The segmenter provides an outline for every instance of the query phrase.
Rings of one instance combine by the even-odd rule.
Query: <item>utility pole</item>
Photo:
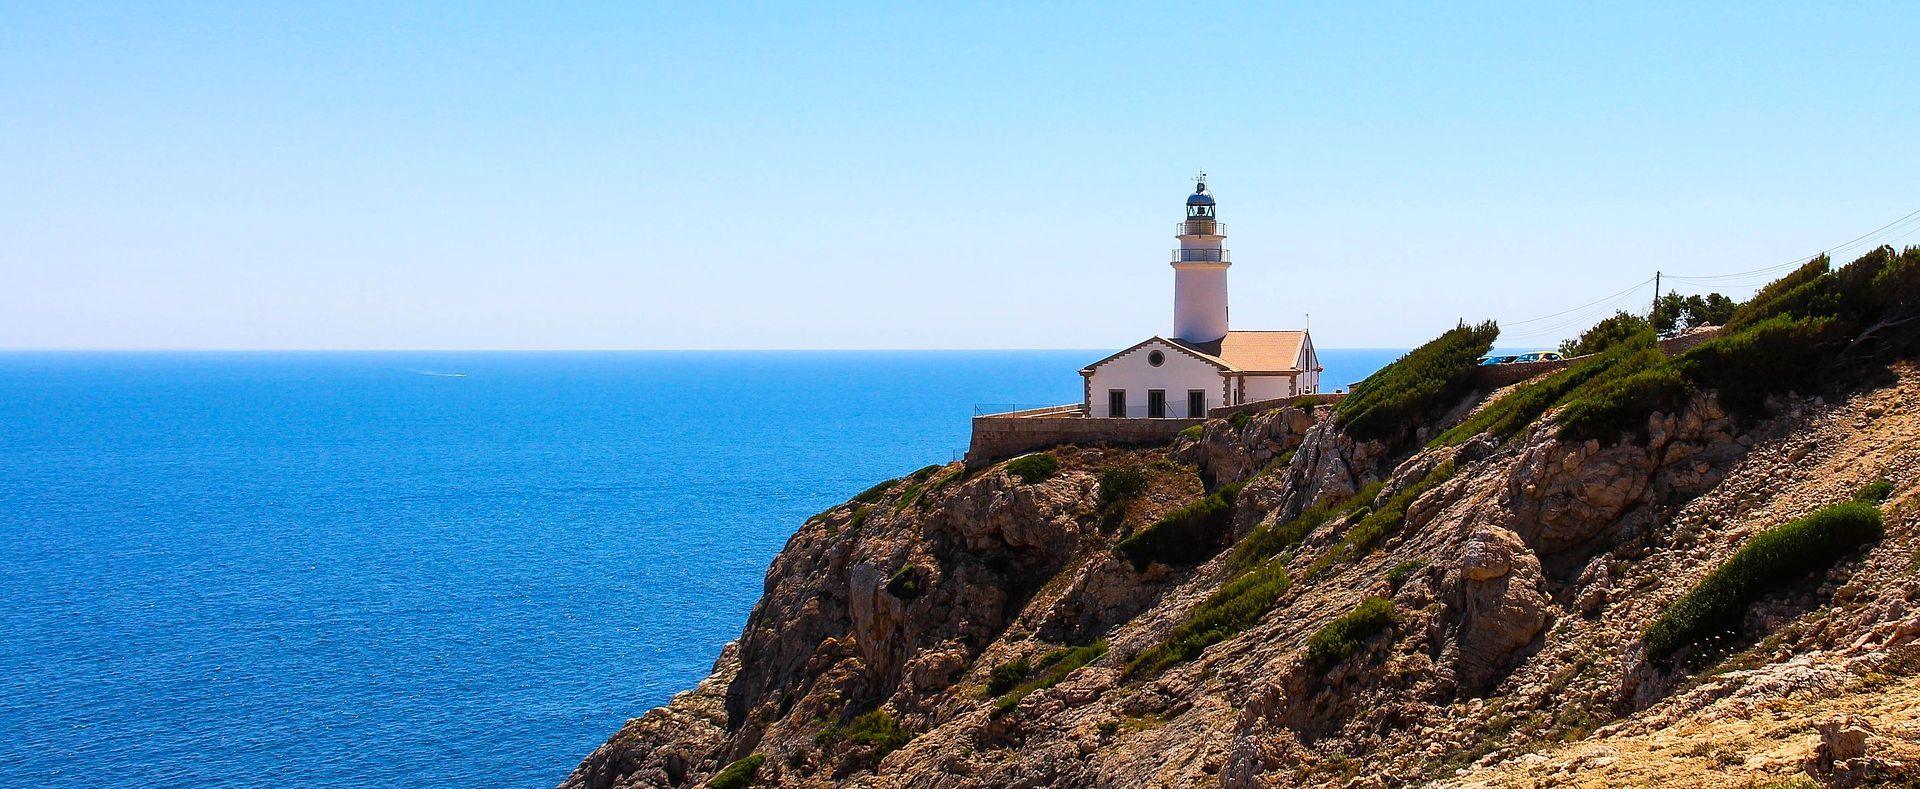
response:
[[[1660,301],[1660,293],[1662,272],[1657,270],[1654,282],[1654,287],[1652,304],[1649,317],[1649,322],[1655,325],[1657,331],[1657,313]]]

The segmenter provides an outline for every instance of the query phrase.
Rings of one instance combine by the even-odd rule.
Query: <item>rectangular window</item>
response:
[[[1166,394],[1164,390],[1148,390],[1148,417],[1157,419],[1166,418]]]
[[[1206,414],[1206,399],[1204,390],[1188,390],[1188,407],[1187,416],[1191,418],[1204,418]]]
[[[1123,418],[1127,416],[1126,411],[1127,407],[1125,390],[1109,390],[1109,416],[1115,418]]]

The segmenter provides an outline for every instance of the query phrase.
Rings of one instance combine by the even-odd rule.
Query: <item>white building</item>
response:
[[[1193,194],[1186,199],[1186,218],[1176,228],[1181,247],[1173,252],[1175,283],[1173,337],[1154,336],[1083,368],[1085,414],[1092,417],[1180,418],[1205,416],[1209,408],[1319,392],[1320,367],[1308,330],[1259,331],[1229,330],[1227,272],[1232,260],[1224,245],[1226,226],[1217,221],[1216,206],[1202,175]]]

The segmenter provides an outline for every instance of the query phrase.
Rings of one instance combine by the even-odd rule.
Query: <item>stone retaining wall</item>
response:
[[[1181,431],[1205,420],[1195,418],[1146,419],[1142,418],[1091,418],[1075,416],[1040,416],[1036,417],[980,416],[972,419],[972,438],[966,457],[967,465],[974,467],[1023,453],[1062,444],[1105,445],[1120,446],[1167,443]]]

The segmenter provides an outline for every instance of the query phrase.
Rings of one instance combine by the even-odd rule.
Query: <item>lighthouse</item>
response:
[[[1173,250],[1171,265],[1175,271],[1174,325],[1170,337],[1153,336],[1081,369],[1085,387],[1079,413],[1095,418],[1202,419],[1219,407],[1270,401],[1276,407],[1294,397],[1318,392],[1321,366],[1307,330],[1229,330],[1227,272],[1232,262],[1224,246],[1226,227],[1218,221],[1216,202],[1202,172],[1184,204],[1185,217],[1177,226],[1178,249]]]
[[[1204,171],[1197,176],[1195,191],[1186,198],[1186,217],[1176,228],[1179,248],[1173,251],[1171,265],[1175,270],[1175,294],[1173,338],[1193,343],[1210,343],[1222,340],[1229,332],[1228,313],[1227,270],[1231,266],[1230,255],[1224,247],[1226,227],[1218,221],[1215,198],[1209,192]]]

